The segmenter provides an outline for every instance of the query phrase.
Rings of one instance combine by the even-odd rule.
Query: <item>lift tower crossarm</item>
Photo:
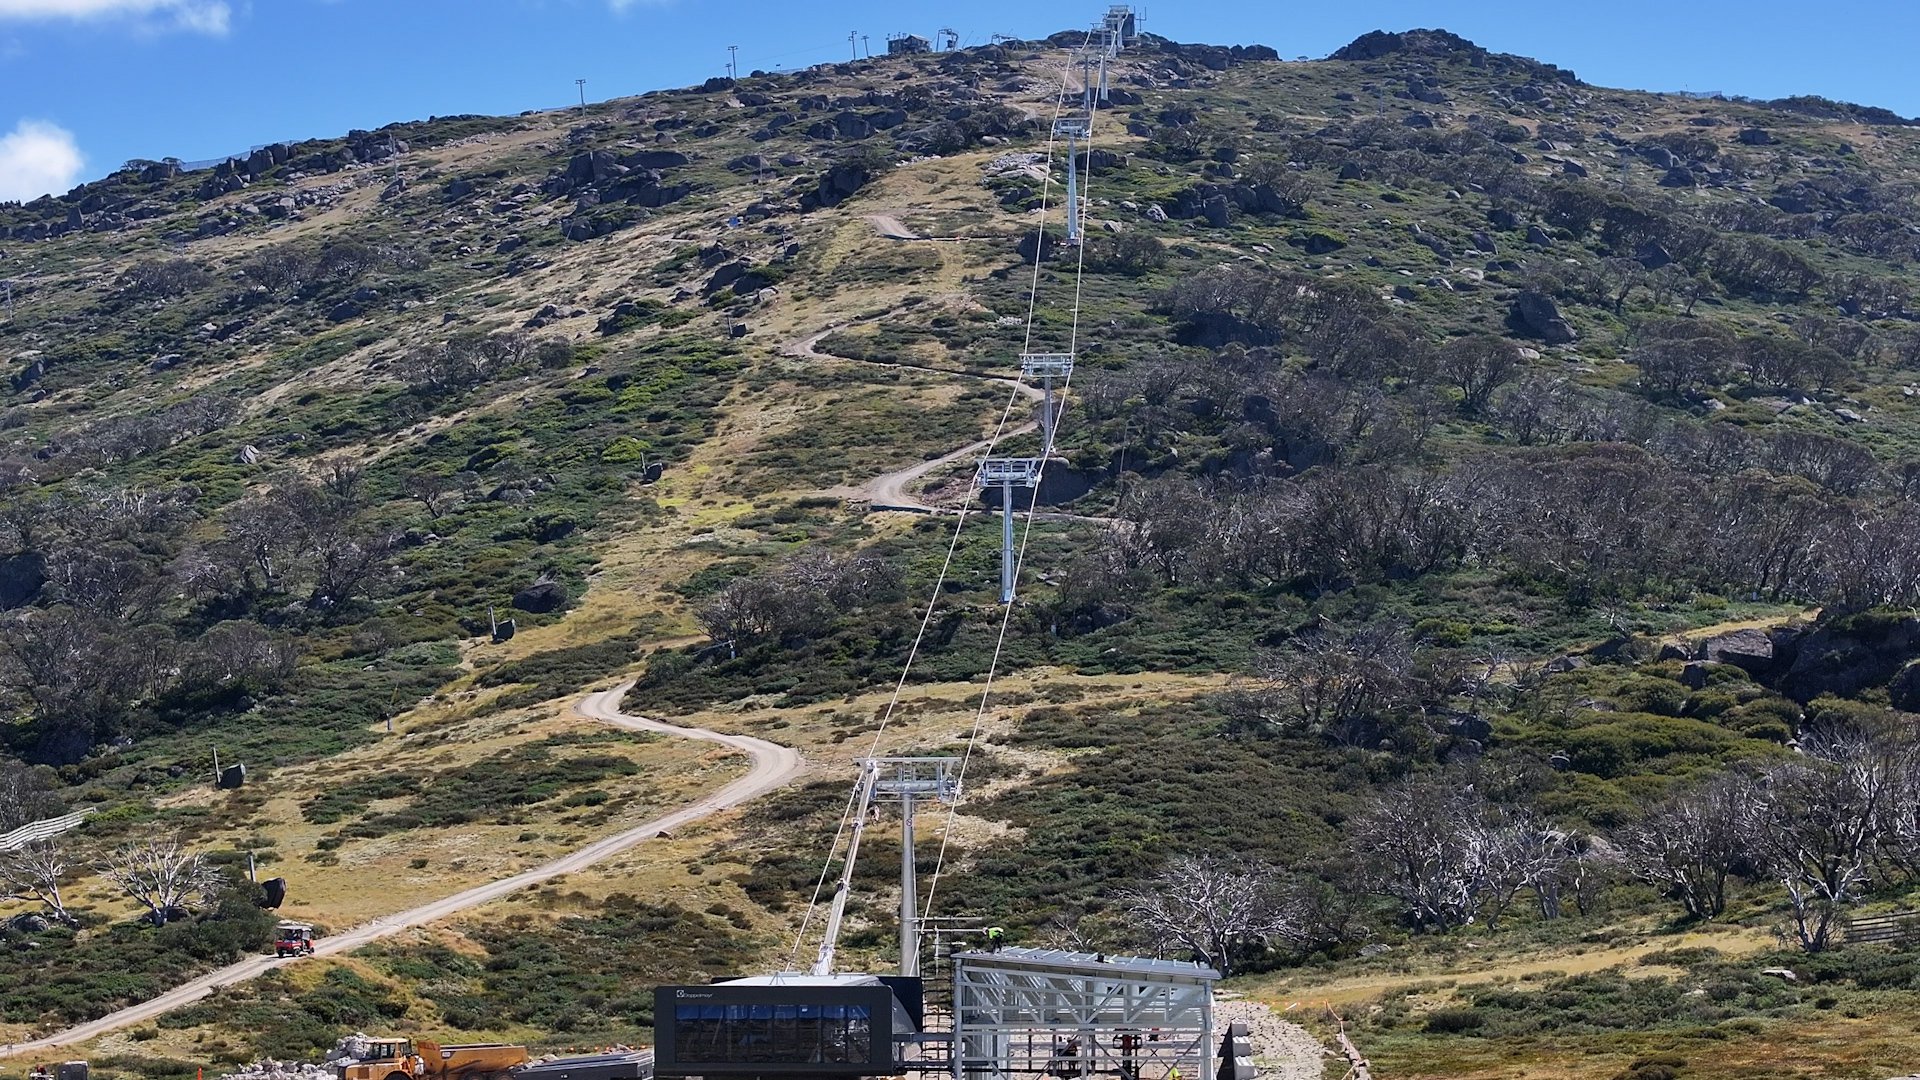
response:
[[[1054,448],[1058,414],[1054,396],[1054,378],[1071,378],[1074,356],[1070,353],[1022,353],[1021,358],[1021,370],[1023,378],[1041,380],[1044,391],[1042,411],[1043,454],[1051,455]]]

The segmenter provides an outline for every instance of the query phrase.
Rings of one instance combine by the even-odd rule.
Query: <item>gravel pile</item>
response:
[[[222,1075],[221,1080],[333,1080],[335,1074],[332,1068],[322,1065],[274,1061],[269,1059],[242,1066],[238,1071]]]
[[[336,1064],[366,1059],[371,1051],[371,1038],[360,1032],[341,1038],[322,1064],[283,1062],[266,1059],[243,1066],[236,1071],[222,1075],[218,1080],[334,1080]]]
[[[1028,152],[1011,152],[994,158],[983,166],[983,170],[988,179],[1011,175],[1022,175],[1035,180],[1042,178],[1045,174],[1042,154]]]

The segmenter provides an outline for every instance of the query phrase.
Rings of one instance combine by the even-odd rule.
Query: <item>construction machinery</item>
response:
[[[340,1043],[341,1056],[334,1059],[337,1080],[650,1080],[653,1074],[652,1053],[631,1051],[534,1060],[524,1045],[496,1043],[452,1044],[443,1046],[432,1041],[354,1036]]]
[[[336,1071],[338,1080],[506,1080],[515,1067],[528,1064],[531,1059],[526,1046],[514,1044],[460,1044],[443,1046],[427,1040],[372,1038],[350,1048],[350,1059],[338,1065]]]

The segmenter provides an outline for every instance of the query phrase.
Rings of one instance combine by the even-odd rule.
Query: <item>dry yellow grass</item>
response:
[[[1520,957],[1509,951],[1489,948],[1486,956],[1462,961],[1449,961],[1415,955],[1409,971],[1321,979],[1314,972],[1280,972],[1246,979],[1240,987],[1247,995],[1282,1008],[1319,1009],[1329,1004],[1338,1010],[1360,1006],[1388,992],[1425,984],[1446,983],[1429,1004],[1444,1004],[1460,989],[1552,973],[1578,975],[1625,965],[1632,976],[1673,975],[1677,969],[1639,963],[1645,956],[1674,949],[1711,947],[1731,956],[1760,952],[1776,944],[1771,935],[1736,927],[1716,927],[1678,935],[1649,936],[1618,946],[1577,946],[1530,950]]]

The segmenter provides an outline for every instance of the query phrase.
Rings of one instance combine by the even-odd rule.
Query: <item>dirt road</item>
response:
[[[558,876],[582,870],[655,837],[722,810],[736,806],[789,783],[805,769],[798,751],[756,738],[675,726],[619,712],[620,700],[633,683],[628,682],[583,698],[574,707],[579,714],[625,729],[712,742],[746,753],[753,763],[748,773],[696,802],[655,819],[592,843],[560,858],[506,878],[489,882],[428,904],[382,917],[317,943],[315,956],[328,956],[350,951],[402,930],[433,923]],[[0,1051],[0,1057],[42,1052],[80,1042],[151,1019],[194,1002],[226,985],[251,979],[282,965],[299,961],[256,955],[197,978],[149,1000],[34,1041],[17,1043]]]
[[[873,510],[893,510],[923,513],[949,512],[952,508],[939,508],[926,503],[910,492],[911,485],[925,476],[963,460],[983,455],[996,441],[990,438],[969,444],[940,457],[875,477],[860,484],[822,491],[822,495],[868,502]],[[959,378],[981,380],[1001,385],[1016,391],[1035,405],[1035,414],[1046,396],[1041,388],[1016,379],[908,363],[863,360],[818,351],[818,342],[845,326],[838,324],[787,344],[782,351],[786,356],[917,370]],[[1035,431],[1039,425],[1037,417],[1007,428],[998,437],[1003,440]]]

